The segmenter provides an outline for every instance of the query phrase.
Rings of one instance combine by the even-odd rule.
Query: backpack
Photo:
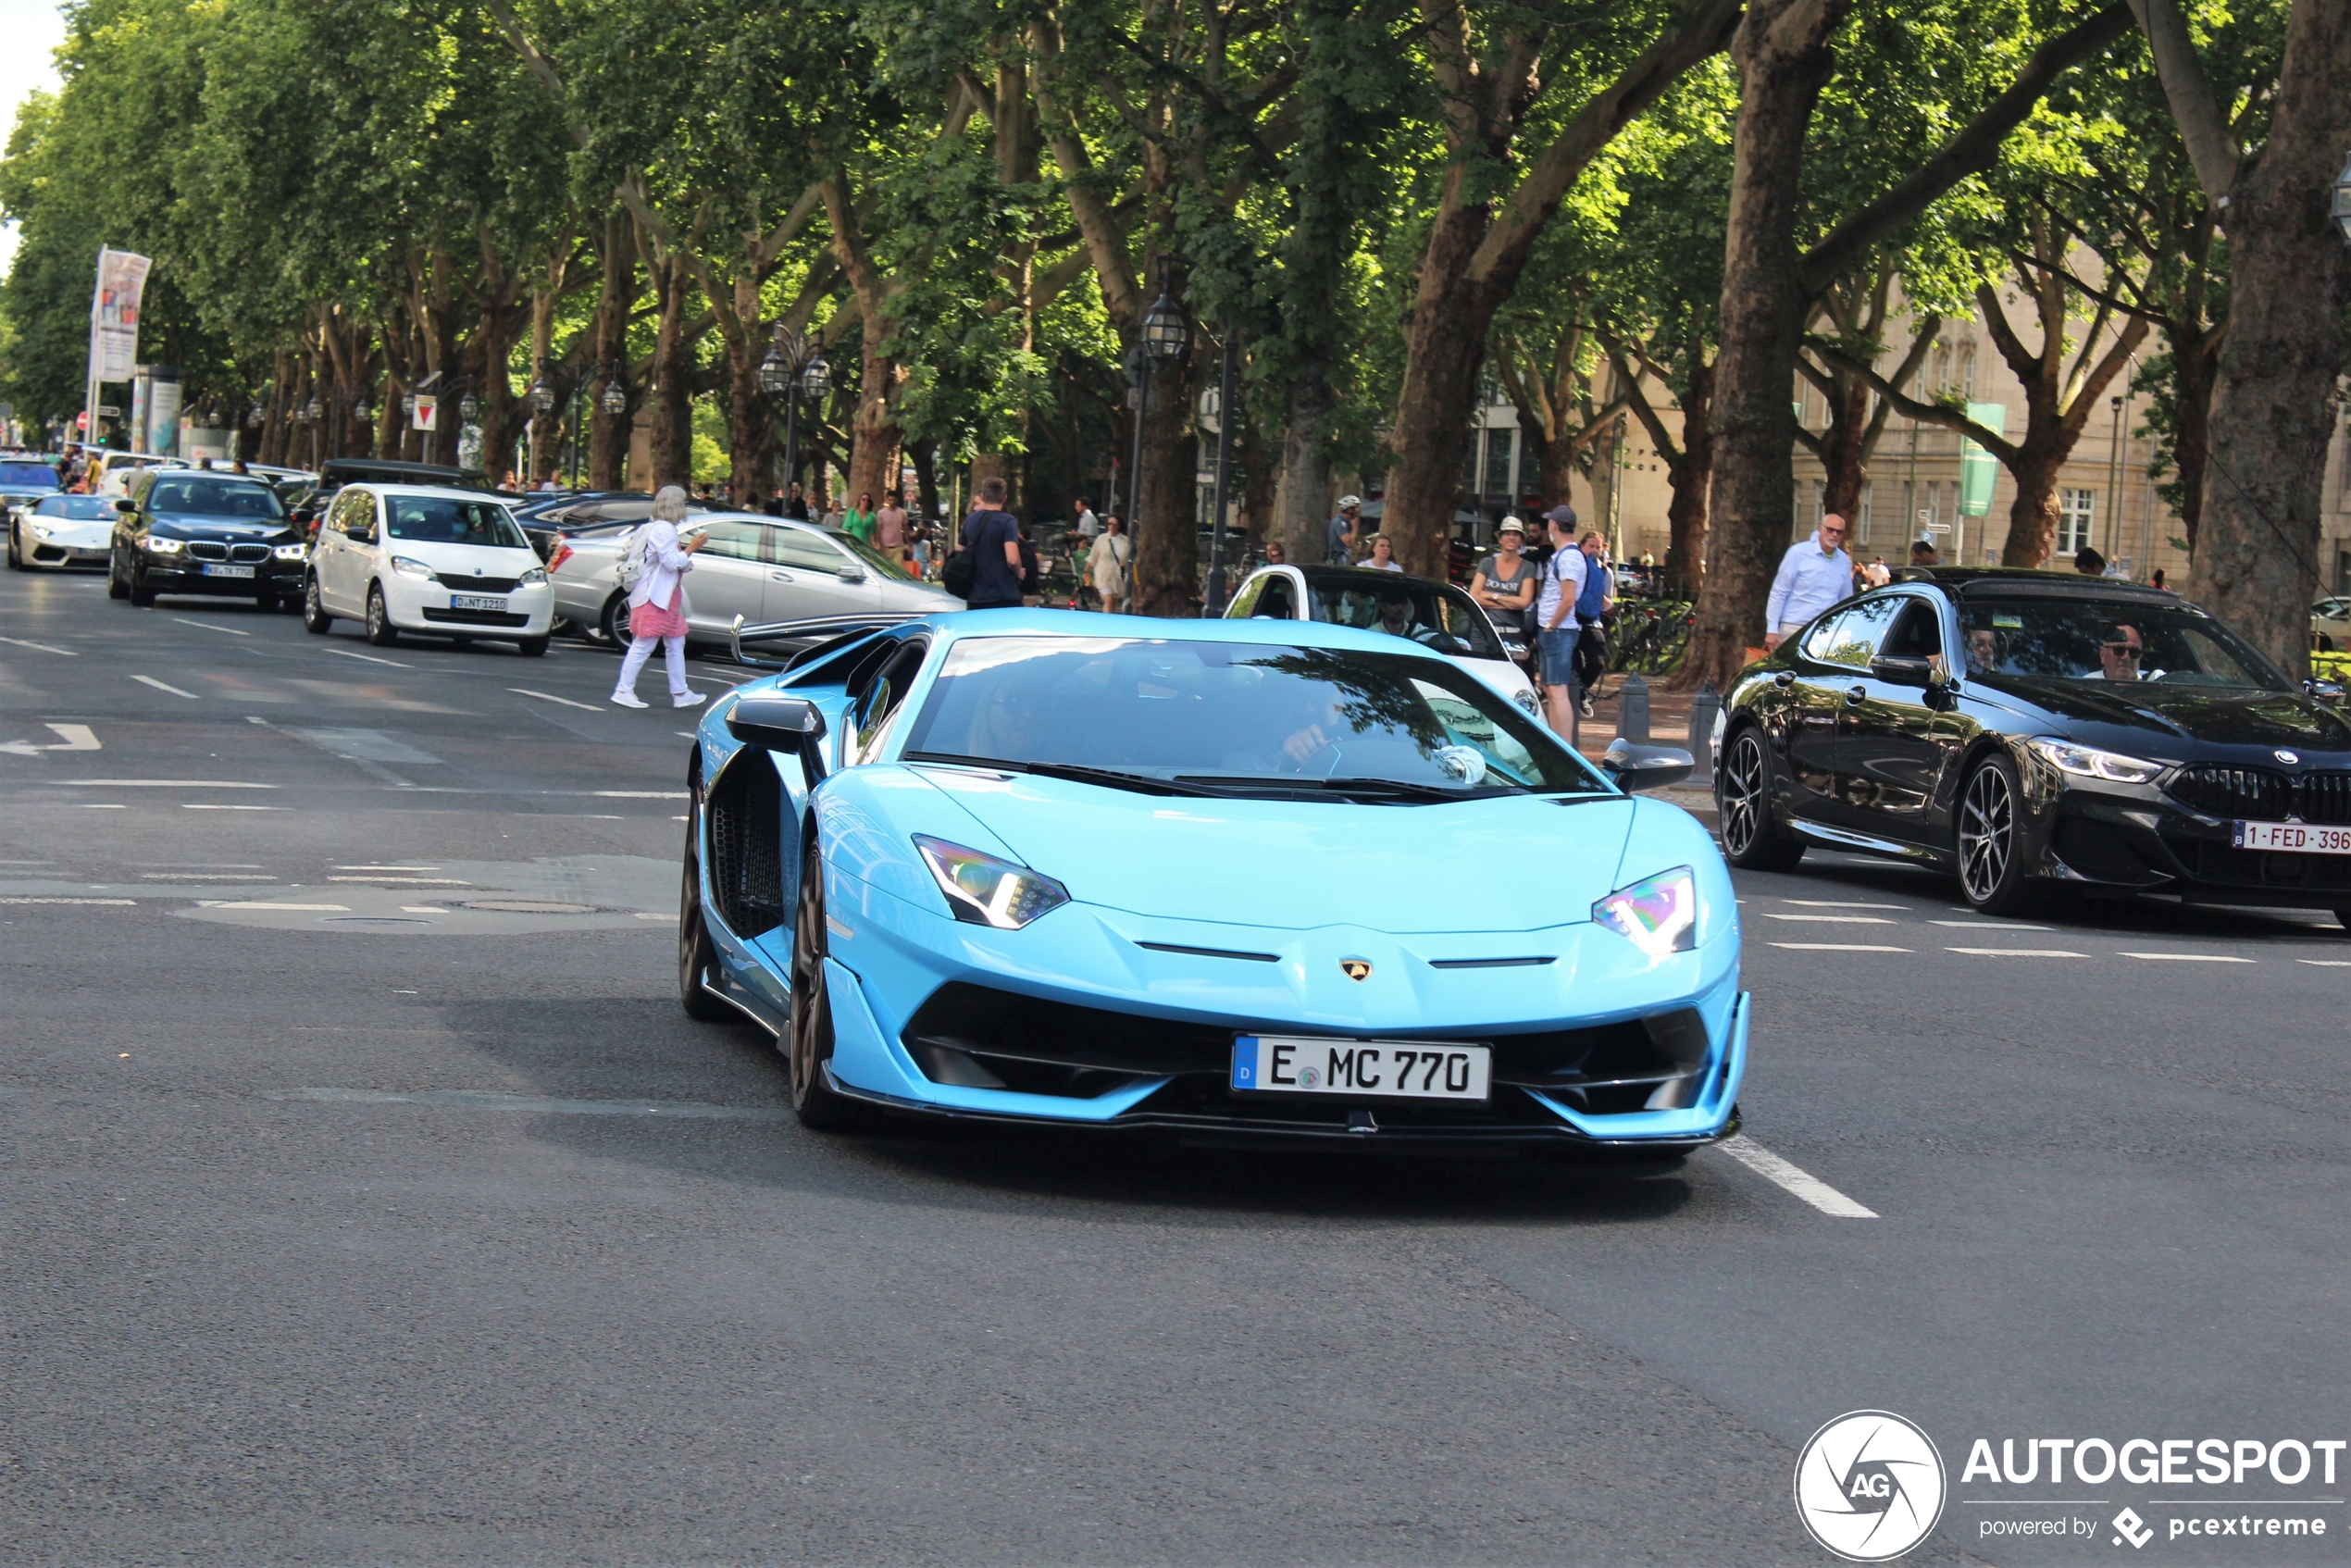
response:
[[[968,599],[971,593],[976,565],[968,546],[959,546],[945,561],[941,575],[941,586],[951,594],[959,599]]]
[[[623,591],[632,591],[646,570],[646,530],[641,525],[629,530],[628,541],[615,568],[616,582]]]
[[[1018,537],[1019,551],[1022,560],[1022,587],[1024,593],[1040,591],[1042,579],[1037,549],[1033,542],[1024,535]]]

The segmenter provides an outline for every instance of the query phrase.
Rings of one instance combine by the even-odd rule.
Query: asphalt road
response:
[[[821,1138],[789,1119],[780,1059],[753,1028],[691,1025],[673,1002],[672,935],[687,716],[607,707],[612,654],[560,641],[549,657],[305,635],[295,617],[180,599],[136,612],[89,579],[0,578],[0,1563],[1821,1562],[1789,1496],[1797,1450],[1822,1422],[1861,1407],[1900,1412],[1935,1437],[1953,1500],[1917,1561],[2049,1562],[2136,1555],[2103,1522],[2129,1503],[2167,1562],[2341,1562],[2350,1484],[2016,1485],[1959,1475],[1973,1439],[2343,1437],[2348,940],[2323,916],[2064,907],[2034,929],[1968,916],[1944,881],[1835,856],[1741,882],[1756,1021],[1742,1144],[1669,1167],[1244,1156],[923,1130]],[[2208,1501],[2331,1520],[2324,1540],[2170,1538],[2168,1519]],[[2072,1514],[2098,1523],[2095,1539],[2014,1536],[1989,1524]],[[742,674],[697,662],[697,689],[715,694]]]

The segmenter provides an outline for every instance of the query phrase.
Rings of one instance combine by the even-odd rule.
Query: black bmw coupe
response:
[[[1835,605],[1743,673],[1724,700],[1715,784],[1724,850],[1735,865],[1762,869],[1791,866],[1809,845],[1880,854],[1954,870],[1969,904],[1990,915],[2022,913],[2051,882],[2122,892],[2164,892],[2197,902],[2328,909],[2351,927],[2351,731],[2336,689],[2295,681],[2220,621],[2171,593],[2111,580],[2014,569],[1935,568]]]

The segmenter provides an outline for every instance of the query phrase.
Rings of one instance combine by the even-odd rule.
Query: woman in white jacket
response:
[[[684,646],[688,627],[683,577],[693,568],[692,555],[707,541],[701,534],[681,544],[677,525],[686,517],[687,495],[681,488],[672,484],[656,492],[650,519],[641,527],[642,568],[629,591],[631,643],[623,663],[611,701],[625,707],[643,708],[649,705],[635,694],[634,686],[657,641],[664,646],[667,677],[674,706],[686,709],[702,703],[703,697],[688,690],[684,670]]]

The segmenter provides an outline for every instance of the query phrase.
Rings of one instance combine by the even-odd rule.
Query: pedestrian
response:
[[[1868,566],[1863,569],[1863,575],[1866,585],[1872,588],[1887,586],[1891,580],[1891,573],[1880,555],[1873,557]]]
[[[1845,517],[1830,512],[1809,539],[1797,541],[1788,548],[1775,576],[1767,603],[1765,648],[1775,649],[1781,641],[1822,611],[1851,595],[1853,566],[1843,547],[1847,528]]]
[[[1349,494],[1338,497],[1337,511],[1327,526],[1327,563],[1336,566],[1352,565],[1352,554],[1361,522],[1362,500],[1357,495]]]
[[[1613,614],[1616,596],[1613,577],[1608,563],[1606,538],[1598,530],[1586,531],[1579,545],[1586,559],[1585,581],[1575,604],[1579,631],[1574,656],[1579,691],[1578,709],[1580,716],[1588,718],[1594,716],[1595,691],[1608,670],[1607,619]]]
[[[1939,565],[1939,552],[1930,540],[1922,539],[1913,542],[1909,547],[1909,565],[1914,568],[1933,567]]]
[[[1116,614],[1126,598],[1131,563],[1131,541],[1125,536],[1121,520],[1113,515],[1101,519],[1102,531],[1089,548],[1086,563],[1086,577],[1097,594],[1102,611]]]
[[[628,594],[632,640],[610,701],[620,706],[642,709],[649,705],[635,694],[635,683],[657,641],[664,647],[669,690],[676,708],[690,708],[704,701],[687,688],[683,653],[688,626],[684,577],[693,569],[692,556],[707,541],[702,533],[681,544],[676,526],[687,516],[687,495],[679,486],[664,486],[654,498],[651,516],[631,541],[628,553],[641,563]]]
[[[780,487],[770,487],[770,493],[763,507],[764,514],[770,516],[780,517],[784,516],[784,502],[783,492]]]
[[[1267,566],[1281,566],[1287,564],[1286,547],[1281,540],[1268,541],[1264,549],[1263,564]]]
[[[821,526],[829,530],[840,530],[844,527],[846,514],[840,499],[836,496],[825,508],[821,520]]]
[[[907,551],[908,515],[903,505],[902,489],[893,488],[888,493],[886,504],[876,515],[874,543],[892,560],[902,566],[910,559]]]
[[[2103,577],[2106,572],[2106,561],[2102,554],[2090,546],[2084,545],[2074,557],[2074,568],[2077,574],[2089,577]]]
[[[876,511],[870,492],[861,492],[857,506],[845,512],[843,525],[848,532],[864,543],[872,544],[877,526]]]
[[[1527,616],[1534,604],[1538,571],[1524,555],[1524,526],[1517,516],[1505,516],[1498,528],[1496,553],[1478,564],[1472,577],[1472,596],[1496,623],[1523,633],[1527,629]]]
[[[933,555],[931,529],[920,523],[910,521],[908,525],[909,542],[907,552],[910,569],[916,580],[929,580]]]
[[[1024,573],[1018,519],[1003,507],[1008,494],[1008,484],[1001,476],[984,479],[979,485],[980,507],[965,517],[963,529],[964,548],[971,552],[973,566],[971,591],[966,600],[966,608],[1018,607],[1023,603]]]
[[[2151,586],[2158,591],[2167,591],[2167,575],[2164,568],[2156,568],[2152,574],[2151,580]]]
[[[1547,514],[1550,554],[1544,569],[1536,605],[1540,672],[1550,725],[1572,749],[1576,743],[1578,712],[1574,701],[1574,649],[1581,628],[1575,607],[1582,594],[1586,559],[1575,542],[1576,515],[1571,505],[1561,504]]]
[[[1086,499],[1081,497],[1077,503],[1075,529],[1077,537],[1090,541],[1099,536],[1101,529],[1100,520]]]
[[[1404,569],[1393,557],[1392,543],[1384,533],[1375,533],[1370,537],[1370,554],[1360,565],[1366,568],[1400,572]]]

